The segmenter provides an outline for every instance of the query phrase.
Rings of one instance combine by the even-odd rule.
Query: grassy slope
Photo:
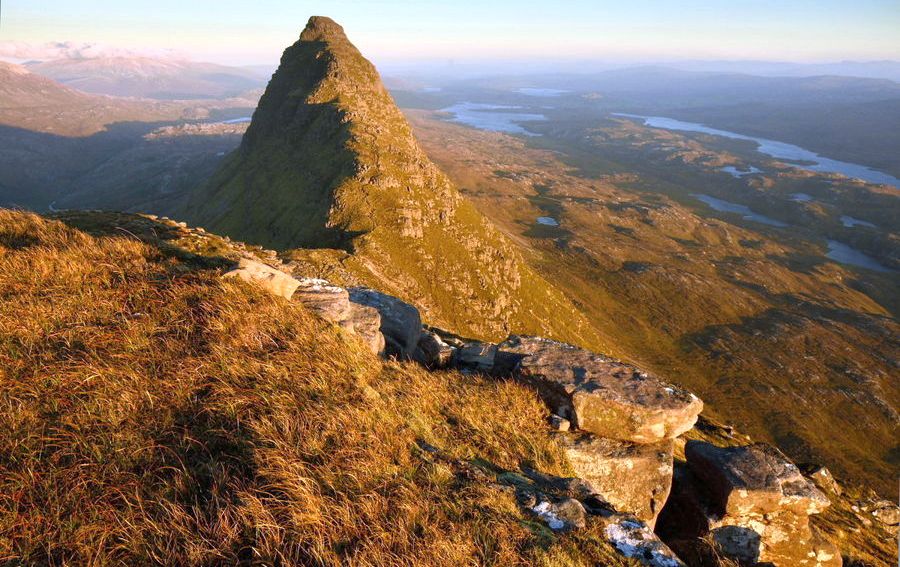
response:
[[[413,365],[379,362],[351,337],[296,306],[233,280],[223,281],[208,261],[178,259],[171,246],[140,242],[115,222],[92,222],[89,214],[68,223],[90,224],[93,235],[29,214],[0,210],[0,561],[30,564],[202,564],[439,565],[485,563],[512,565],[625,565],[591,528],[573,535],[555,536],[519,510],[510,494],[426,457],[415,445],[421,439],[462,460],[481,459],[487,471],[516,470],[526,462],[548,473],[566,473],[567,465],[542,424],[545,411],[534,394],[522,387],[448,373],[428,373]],[[227,253],[217,238],[209,250]]]

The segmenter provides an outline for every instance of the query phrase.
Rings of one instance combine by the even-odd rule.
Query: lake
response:
[[[565,90],[546,88],[531,88],[527,87],[517,89],[513,92],[530,96],[541,97],[557,97],[569,92]]]
[[[777,220],[755,212],[745,205],[734,203],[703,194],[691,194],[691,196],[703,202],[716,211],[734,213],[742,215],[743,219],[781,228],[789,226],[787,224]]]
[[[720,170],[731,175],[736,178],[739,178],[748,175],[756,174],[761,172],[761,170],[753,166],[749,166],[749,169],[745,171],[737,169],[735,166],[727,166],[720,168]]]
[[[518,124],[522,122],[537,121],[545,121],[546,117],[541,114],[518,112],[508,112],[522,109],[523,107],[466,102],[462,102],[442,109],[440,111],[452,114],[453,118],[448,121],[460,123],[477,128],[490,131],[535,136],[540,135],[528,131]]]
[[[890,175],[862,165],[830,159],[798,146],[778,141],[744,135],[733,132],[708,127],[698,123],[692,123],[659,116],[647,116],[622,113],[613,113],[613,115],[644,120],[645,125],[656,128],[678,131],[696,132],[742,140],[752,141],[759,145],[758,151],[778,159],[789,161],[811,162],[811,164],[790,164],[796,167],[822,173],[838,173],[851,178],[857,178],[872,183],[892,185],[900,189],[900,179]]]
[[[827,240],[828,250],[827,257],[837,262],[881,272],[895,272],[895,271],[881,264],[876,260],[865,254],[843,243],[833,240]]]
[[[842,215],[840,219],[843,225],[843,226],[851,228],[857,226],[861,226],[873,228],[877,228],[877,226],[873,223],[852,217],[848,215]]]

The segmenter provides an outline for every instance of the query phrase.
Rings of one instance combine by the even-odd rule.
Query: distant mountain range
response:
[[[694,71],[727,72],[769,76],[800,77],[831,75],[864,78],[888,79],[896,82],[900,80],[900,62],[891,60],[873,61],[847,61],[820,63],[806,63],[759,61],[676,61],[664,63],[667,66],[678,69]]]
[[[136,97],[166,100],[208,98],[224,98],[237,96],[247,91],[263,87],[268,79],[267,74],[254,68],[234,67],[208,63],[136,56],[113,56],[93,58],[69,58],[25,63],[25,67],[33,72],[85,92],[126,97]]]

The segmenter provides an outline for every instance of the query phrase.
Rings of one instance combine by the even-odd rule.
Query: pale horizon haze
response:
[[[554,3],[531,1],[440,1],[354,0],[333,2],[274,0],[256,2],[197,0],[145,0],[80,2],[72,0],[4,0],[0,6],[0,44],[3,56],[21,59],[40,58],[48,43],[65,42],[75,46],[100,46],[108,52],[164,53],[195,60],[235,65],[274,65],[285,47],[295,41],[310,15],[327,15],[342,24],[353,42],[378,64],[389,66],[432,60],[460,64],[489,60],[519,62],[578,60],[649,62],[676,60],[743,60],[809,62],[900,60],[900,1],[862,0],[853,3],[830,0],[806,1],[636,0],[628,3],[574,0]]]

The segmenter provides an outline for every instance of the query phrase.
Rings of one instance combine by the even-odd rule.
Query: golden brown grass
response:
[[[565,458],[545,433],[544,409],[533,393],[512,383],[492,382],[453,373],[436,373],[372,357],[352,337],[291,304],[239,282],[220,280],[217,271],[189,264],[125,234],[95,237],[32,214],[0,211],[0,564],[322,565],[626,565],[592,527],[567,536],[552,533],[516,506],[513,496],[489,482],[470,479],[422,453],[415,443],[423,440],[457,459],[479,462],[486,471],[515,470],[526,464],[548,473],[566,473]]]

